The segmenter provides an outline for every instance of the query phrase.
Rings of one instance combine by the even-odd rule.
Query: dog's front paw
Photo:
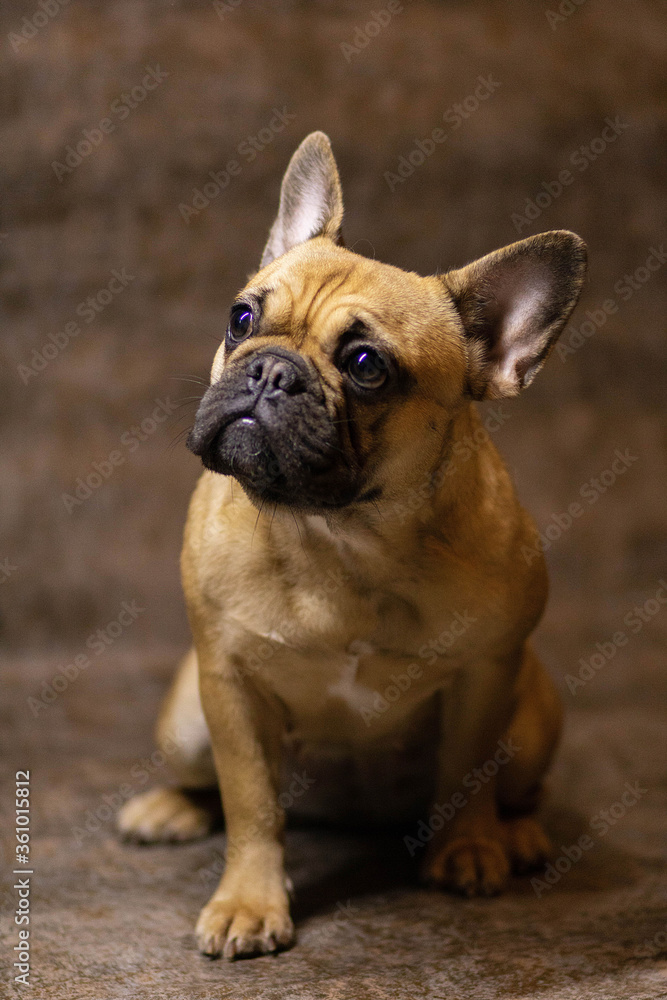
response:
[[[262,906],[239,899],[219,899],[213,898],[201,912],[196,928],[198,947],[202,953],[212,957],[222,956],[228,959],[271,953],[290,947],[294,940],[294,928],[289,913],[287,899],[282,903],[275,903]]]
[[[521,874],[541,866],[549,859],[553,852],[551,843],[538,820],[531,816],[523,816],[506,821],[503,826],[508,851],[514,871]]]
[[[186,794],[174,788],[154,788],[129,799],[120,810],[116,822],[118,831],[124,838],[144,843],[173,842],[181,842],[202,838],[210,832],[212,825],[212,817],[209,811],[196,805]]]
[[[434,848],[427,857],[423,870],[424,880],[461,893],[467,896],[482,895],[489,896],[497,894],[505,888],[510,872],[510,866],[506,850],[503,844],[497,839],[480,835],[457,837],[447,841]]]

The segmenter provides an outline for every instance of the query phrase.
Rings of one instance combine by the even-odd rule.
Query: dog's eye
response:
[[[249,337],[253,329],[253,313],[250,307],[244,304],[234,305],[231,311],[227,334],[228,339],[234,344],[242,342]]]
[[[368,389],[375,389],[381,387],[388,379],[388,368],[387,363],[382,355],[374,349],[365,347],[356,350],[347,363],[347,370],[350,377],[358,386]]]

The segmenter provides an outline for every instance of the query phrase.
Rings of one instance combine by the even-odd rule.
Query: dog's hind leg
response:
[[[148,843],[191,840],[205,836],[221,818],[221,808],[207,725],[203,714],[199,693],[197,657],[192,649],[183,660],[163,704],[156,729],[156,739],[158,748],[179,784],[175,787],[161,786],[135,796],[122,807],[117,818],[117,828],[124,837]]]
[[[562,723],[562,707],[554,683],[528,642],[525,647],[522,667],[517,682],[517,703],[513,717],[505,735],[511,757],[498,773],[497,795],[509,854],[514,870],[520,872],[536,867],[549,857],[550,843],[535,815],[541,797],[543,777],[550,764],[560,735]]]

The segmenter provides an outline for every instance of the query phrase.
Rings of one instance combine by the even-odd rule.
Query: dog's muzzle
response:
[[[202,400],[187,444],[209,470],[235,477],[251,496],[302,508],[344,506],[354,498],[356,471],[344,452],[339,419],[329,411],[319,375],[312,364],[301,356],[278,345],[248,354],[238,365],[231,362],[220,379],[207,390]]]

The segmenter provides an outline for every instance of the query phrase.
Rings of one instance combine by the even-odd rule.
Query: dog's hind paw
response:
[[[427,858],[423,874],[426,880],[467,896],[482,895],[489,896],[497,894],[505,888],[510,872],[510,866],[504,846],[497,840],[482,836],[460,836],[443,844]]]
[[[213,817],[211,811],[196,804],[189,795],[175,788],[156,788],[133,797],[119,811],[116,822],[117,829],[123,838],[144,843],[184,842],[201,838],[209,834],[213,826]]]

